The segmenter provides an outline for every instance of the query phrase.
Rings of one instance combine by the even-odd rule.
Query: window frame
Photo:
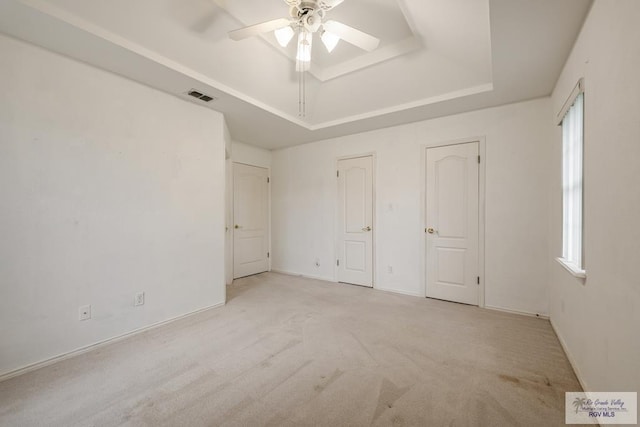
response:
[[[584,80],[580,79],[557,116],[558,125],[562,127],[562,238],[562,256],[555,259],[571,274],[580,279],[586,279],[584,241],[584,147],[585,111]],[[566,140],[566,134],[564,125],[568,115],[576,105],[577,100],[580,100],[581,111],[579,116],[581,120],[580,126],[579,157],[579,178],[566,170],[568,163],[577,164],[575,159],[567,161],[567,149],[572,151],[571,143]],[[567,210],[569,205],[567,185],[575,186],[577,181],[580,187],[577,191],[579,195],[579,217],[580,225],[578,229],[578,243],[579,258],[570,259],[570,246],[576,246],[575,237],[571,242],[567,234],[572,231],[577,232],[569,229],[568,223],[571,222],[571,218],[567,218]]]

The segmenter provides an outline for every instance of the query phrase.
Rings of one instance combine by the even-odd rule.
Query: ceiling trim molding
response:
[[[322,67],[314,68],[312,63],[311,73],[322,82],[328,81],[347,74],[358,71],[370,66],[375,65],[422,48],[423,46],[420,40],[414,36],[412,36],[391,45],[384,46],[364,55],[359,56],[345,62],[329,67]]]
[[[417,28],[414,21],[413,22],[412,16],[404,0],[395,0],[399,8],[403,15],[406,22],[414,36],[418,37],[420,33]]]
[[[349,123],[362,120],[369,119],[401,111],[415,108],[451,100],[458,98],[469,96],[491,91],[493,90],[493,83],[488,83],[480,85],[422,99],[411,102],[360,114],[350,116],[340,119],[325,122],[308,127],[308,129],[313,131]]]

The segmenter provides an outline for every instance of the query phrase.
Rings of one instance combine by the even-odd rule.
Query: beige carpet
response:
[[[235,281],[228,289],[228,305],[210,310],[22,376],[0,383],[0,425],[5,426],[218,426],[380,425],[409,426],[545,426],[564,425],[564,392],[581,389],[548,321],[439,301],[399,295],[358,287],[268,273]]]

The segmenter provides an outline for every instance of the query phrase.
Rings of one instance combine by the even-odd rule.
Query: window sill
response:
[[[586,275],[586,271],[560,257],[559,257],[555,260],[562,266],[573,276],[580,279],[585,280],[587,276]]]

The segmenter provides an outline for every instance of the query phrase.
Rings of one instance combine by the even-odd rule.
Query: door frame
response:
[[[431,143],[425,143],[420,146],[421,154],[421,209],[420,232],[422,236],[421,253],[421,285],[422,297],[426,298],[427,294],[426,268],[427,240],[425,230],[428,226],[426,223],[426,196],[427,192],[426,185],[426,175],[427,177],[426,165],[427,149],[471,143],[478,143],[478,152],[481,159],[479,166],[479,178],[478,199],[479,205],[478,220],[479,224],[478,257],[478,273],[480,278],[480,282],[478,291],[478,307],[485,308],[485,290],[486,286],[485,263],[485,211],[486,189],[486,138],[483,136],[479,136]]]
[[[231,170],[230,175],[231,179],[230,210],[230,222],[228,227],[231,234],[230,239],[230,249],[232,277],[235,276],[235,249],[234,245],[235,241],[235,230],[233,225],[235,218],[235,165],[239,164],[252,167],[266,169],[269,180],[267,188],[267,219],[268,225],[267,229],[268,259],[267,268],[268,266],[268,272],[272,272],[272,259],[270,255],[272,251],[271,230],[271,185],[270,181],[271,177],[271,167],[267,167],[248,163],[247,162],[231,161]]]
[[[372,236],[372,289],[377,289],[377,253],[376,249],[377,233],[376,196],[376,176],[377,172],[376,163],[377,165],[376,151],[337,157],[334,164],[334,171],[337,171],[339,167],[339,161],[367,157],[371,157],[372,159]],[[340,213],[339,209],[338,190],[338,182],[336,178],[335,193],[334,226],[334,259],[336,259],[339,252],[339,234],[336,225],[340,222],[339,217]],[[335,261],[333,262],[334,274],[334,282],[339,283],[338,268]]]
[[[233,226],[231,225],[233,221],[233,194],[234,190],[233,167],[233,160],[229,157],[225,159],[225,177],[226,181],[225,188],[225,285],[231,285],[233,281],[234,271],[234,255]]]

